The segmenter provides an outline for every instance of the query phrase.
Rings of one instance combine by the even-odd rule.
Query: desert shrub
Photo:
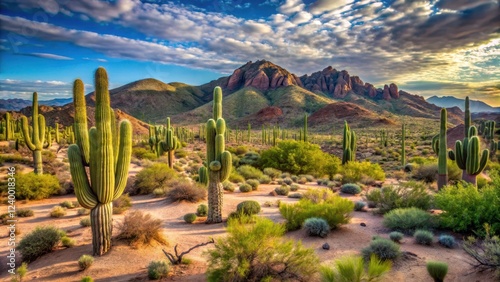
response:
[[[18,248],[21,254],[23,261],[28,262],[28,263],[33,261],[45,254],[51,252],[54,247],[59,243],[61,239],[65,234],[59,229],[53,226],[46,226],[42,227],[37,227],[31,232],[25,235],[21,240],[18,246]]]
[[[208,250],[208,266],[207,275],[208,281],[268,281],[288,279],[296,279],[300,281],[308,280],[317,272],[319,259],[312,249],[305,248],[301,243],[290,239],[282,239],[285,229],[283,225],[277,224],[266,218],[256,217],[253,224],[240,224],[248,219],[244,217],[240,219],[228,219],[228,235],[224,238],[217,239],[215,247]]]
[[[81,208],[77,210],[77,214],[80,215],[86,215],[90,214],[90,210],[85,208]]]
[[[388,239],[382,238],[377,238],[371,241],[370,245],[362,250],[362,253],[365,260],[369,260],[372,255],[375,255],[379,259],[384,261],[389,260],[393,260],[399,257],[401,253],[399,245],[392,241]]]
[[[86,277],[81,277],[83,278],[79,281],[82,282],[94,282],[93,278],[92,278],[89,276],[84,276]]]
[[[240,185],[239,188],[240,192],[245,193],[252,191],[252,186],[246,183],[244,183]]]
[[[282,173],[283,172],[279,170],[271,167],[266,167],[265,169],[264,167],[263,173],[268,176],[272,178],[270,179],[274,179],[280,177]]]
[[[178,180],[180,181],[175,181],[170,184],[173,188],[170,189],[167,193],[167,197],[171,200],[175,202],[181,201],[185,201],[195,203],[200,201],[206,199],[207,193],[207,188],[198,183],[191,182],[187,180]]]
[[[343,193],[355,195],[361,193],[362,190],[359,185],[352,183],[346,183],[341,186],[341,192]]]
[[[83,227],[87,227],[91,225],[91,222],[90,217],[85,217],[87,218],[82,218],[80,221],[80,225]]]
[[[414,207],[426,210],[431,207],[433,200],[433,196],[428,193],[426,185],[421,182],[409,181],[398,184],[400,186],[385,186],[380,189],[373,189],[365,196],[366,200],[373,202],[378,209],[377,212],[383,214],[397,208],[405,208]]]
[[[446,277],[448,270],[448,266],[445,262],[433,261],[429,261],[426,263],[426,267],[429,274],[434,280],[436,282],[443,282],[445,277]]]
[[[288,195],[290,190],[288,185],[282,185],[278,187],[276,187],[274,191],[279,195],[286,196]]]
[[[163,189],[167,189],[167,183],[171,180],[177,178],[177,172],[169,167],[168,164],[162,163],[157,163],[145,168],[138,173],[137,173],[134,185],[137,190],[138,194],[151,194],[154,190],[159,188]]]
[[[252,187],[252,190],[257,190],[258,187],[260,183],[258,180],[254,179],[249,179],[245,182],[248,184]]]
[[[247,152],[239,161],[239,165],[249,165],[253,166],[258,164],[260,157],[260,156],[258,153],[254,152]]]
[[[325,189],[320,189],[308,189],[303,195],[304,198],[309,200],[314,203],[318,203],[323,202],[333,197],[335,197],[335,195],[331,190]]]
[[[366,203],[362,201],[356,201],[354,204],[354,210],[357,211],[364,211],[362,210],[366,207]]]
[[[296,184],[291,184],[290,187],[290,191],[294,191],[293,192],[297,191],[300,187],[300,185]]]
[[[178,149],[177,151],[176,149],[174,153],[175,157],[175,158],[182,159],[180,158],[184,158],[189,154],[184,150]]]
[[[500,218],[497,216],[500,209],[500,178],[496,180],[498,176],[491,178],[499,182],[493,183],[479,190],[472,185],[464,182],[459,182],[455,185],[444,186],[435,196],[436,206],[444,212],[439,215],[441,227],[448,228],[456,232],[468,232],[473,231],[481,234],[485,223],[489,224],[493,233],[500,232]]]
[[[28,264],[25,262],[24,262],[16,269],[15,274],[17,275],[12,277],[11,282],[21,282],[26,275],[28,270]]]
[[[69,248],[73,247],[75,245],[75,241],[72,239],[68,237],[64,236],[61,239],[61,243],[64,247]]]
[[[300,184],[306,184],[308,182],[306,178],[304,177],[299,177],[299,178],[296,182]]]
[[[318,236],[323,238],[327,236],[330,231],[330,227],[327,222],[323,218],[319,218],[313,217],[314,218],[309,218],[304,221],[303,227],[306,231],[309,236]]]
[[[423,164],[418,166],[414,171],[412,177],[417,180],[426,182],[427,183],[431,183],[435,181],[436,181],[437,177],[438,169],[438,165],[435,163],[426,163],[428,164]]]
[[[246,180],[251,179],[256,179],[260,178],[263,174],[260,170],[250,165],[243,165],[237,168],[238,173],[246,179]]]
[[[270,177],[267,175],[262,175],[258,180],[260,184],[268,184],[272,181]]]
[[[236,171],[233,166],[233,168],[228,179],[229,181],[233,183],[237,183],[244,182],[245,180],[245,178]]]
[[[59,181],[56,176],[48,174],[37,175],[33,173],[28,173],[24,174],[20,173],[16,173],[16,200],[23,200],[25,199],[30,200],[36,200],[45,199],[52,195],[58,194],[61,188]]]
[[[53,207],[50,213],[50,216],[53,217],[58,218],[62,217],[66,215],[66,209],[60,206],[57,206]]]
[[[350,219],[349,213],[353,211],[354,204],[350,200],[342,198],[337,195],[333,195],[325,200],[315,203],[303,197],[298,203],[292,204],[281,204],[279,208],[281,214],[287,221],[286,226],[288,230],[294,230],[299,229],[307,218],[315,217],[325,219],[331,228],[335,228],[340,225],[348,223]]]
[[[286,185],[290,185],[294,182],[293,181],[291,178],[287,177],[283,179],[283,183],[288,184]]]
[[[19,217],[29,217],[34,216],[34,211],[30,209],[20,209],[16,210],[16,216]]]
[[[360,182],[364,178],[370,178],[374,180],[378,180],[381,181],[385,180],[385,174],[382,168],[377,164],[373,164],[367,161],[362,162],[352,161],[354,162],[349,162],[341,167],[340,173],[342,174],[342,183],[353,183]]]
[[[400,243],[403,238],[404,238],[404,234],[400,232],[396,231],[394,231],[390,233],[389,236],[390,239],[395,242]]]
[[[202,217],[207,216],[208,212],[208,206],[204,204],[200,204],[197,209],[196,214],[198,216]]]
[[[127,194],[122,194],[120,197],[113,201],[113,214],[121,214],[125,211],[129,209],[132,205],[130,196]]]
[[[303,194],[298,192],[296,193],[287,194],[289,195],[286,197],[291,198],[295,198],[299,199],[303,198]]]
[[[318,145],[312,144],[308,142],[300,142],[291,140],[280,141],[276,146],[262,152],[259,163],[261,167],[270,167],[295,174],[304,174],[321,175],[326,174],[331,175],[335,174],[340,166],[340,161],[338,158],[323,152]]]
[[[224,181],[222,184],[225,191],[234,192],[235,189],[233,183],[232,183],[228,181]]]
[[[238,213],[242,213],[246,215],[250,215],[257,214],[260,212],[261,208],[260,204],[258,202],[251,200],[247,200],[249,201],[244,201],[238,204],[237,207],[237,211]]]
[[[443,235],[445,234],[438,236],[438,243],[443,246],[449,248],[453,248],[456,244],[455,239],[453,236],[449,235]]]
[[[433,233],[427,230],[416,230],[414,234],[415,242],[422,245],[431,245],[433,240]]]
[[[376,256],[371,256],[367,267],[365,270],[365,264],[362,257],[353,256],[338,258],[332,265],[324,265],[320,267],[321,282],[334,282],[341,281],[346,282],[381,281],[385,274],[390,271],[392,265],[391,261],[380,261]]]
[[[87,269],[93,264],[94,260],[93,256],[87,255],[83,255],[79,258],[78,263],[79,267],[82,271]]]
[[[291,175],[290,179],[291,179],[293,183],[297,183],[297,182],[299,178],[299,176],[295,175]],[[287,183],[289,186],[291,183],[290,184]]]
[[[188,213],[186,214],[185,214],[183,218],[185,222],[189,223],[193,223],[197,218],[197,215],[194,213]]]
[[[165,189],[161,188],[156,188],[158,189],[153,190],[152,195],[153,193],[154,197],[161,197],[165,196],[166,192]]]
[[[138,159],[145,159],[150,160],[152,161],[157,159],[157,157],[156,153],[152,152],[149,150],[145,148],[139,147],[133,147],[132,151],[132,155],[134,156]]]
[[[485,224],[484,232],[485,236],[484,240],[479,240],[471,236],[464,240],[463,244],[463,248],[465,252],[475,260],[474,266],[478,271],[491,270],[496,271],[497,277],[500,276],[500,239],[498,236],[494,236],[490,234],[490,226],[487,224]]]
[[[59,204],[61,207],[70,209],[75,208],[75,207],[71,201],[65,201]]]
[[[149,244],[153,241],[158,241],[156,242],[163,244],[168,243],[161,232],[161,228],[162,222],[160,219],[155,219],[149,214],[145,214],[140,211],[130,211],[124,218],[122,222],[118,225],[120,232],[116,238],[121,239],[128,241],[131,246],[138,247],[143,244]]]
[[[148,278],[151,280],[158,280],[164,277],[168,277],[169,268],[169,264],[168,264],[164,261],[153,261],[151,262],[150,262],[147,268],[148,270]]]
[[[385,214],[384,217],[383,223],[388,229],[399,231],[407,234],[411,234],[417,229],[430,229],[434,227],[435,221],[432,215],[420,209],[416,208],[401,208],[399,209],[395,209]]]

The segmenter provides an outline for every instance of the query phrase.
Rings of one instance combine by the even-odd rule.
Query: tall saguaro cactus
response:
[[[8,112],[6,112],[6,116],[5,117],[6,121],[4,130],[5,136],[5,140],[8,141],[12,139],[13,138],[12,121],[12,117],[10,113]]]
[[[165,133],[166,138],[165,141],[161,141],[160,144],[162,150],[167,152],[168,160],[168,164],[170,168],[173,168],[173,162],[175,157],[174,154],[175,150],[179,148],[180,146],[180,142],[176,136],[174,136],[174,132],[172,127],[171,126],[170,121],[170,117],[167,117],[166,134]]]
[[[77,144],[70,145],[68,149],[68,156],[70,164],[70,170],[75,188],[75,193],[79,202],[84,208],[91,209],[91,220],[93,251],[94,255],[102,255],[109,251],[111,247],[112,221],[112,201],[118,198],[123,193],[127,181],[132,149],[132,127],[128,120],[121,121],[116,138],[112,136],[114,131],[115,123],[113,111],[110,106],[107,74],[104,68],[98,68],[95,74],[95,93],[96,99],[95,122],[96,126],[91,128],[88,132],[81,120],[76,119],[82,117],[82,111],[85,107],[84,91],[80,91],[80,81],[75,81],[75,88],[79,91],[74,91],[75,119],[75,131]],[[90,180],[85,170],[85,155],[90,156],[89,160]],[[118,142],[117,147],[112,143],[114,139]]]
[[[467,96],[465,99],[465,116],[464,121],[465,125],[464,132],[464,136],[465,138],[470,137],[469,133],[470,133],[469,129],[471,126],[471,116],[470,109],[469,105],[470,105],[469,97]]]
[[[438,190],[445,186],[448,182],[447,159],[447,136],[446,132],[447,128],[447,110],[444,108],[442,108],[440,114],[440,133],[433,138],[432,145],[434,151],[438,156]]]
[[[357,140],[354,131],[350,130],[350,128],[346,120],[344,124],[343,141],[343,147],[342,164],[345,164],[350,161],[354,161],[355,160],[356,150],[356,142]]]
[[[33,92],[32,113],[32,132],[30,132],[30,128],[28,124],[28,120],[26,116],[21,117],[22,123],[21,122],[22,132],[25,142],[29,149],[33,152],[34,170],[34,174],[43,174],[42,155],[42,150],[44,146],[45,138],[45,132],[46,128],[44,115],[38,114],[38,97],[37,92]]]
[[[206,223],[218,223],[222,222],[223,190],[222,182],[228,179],[232,166],[232,158],[230,152],[225,150],[225,142],[224,135],[226,128],[225,120],[222,117],[222,91],[220,87],[215,87],[213,94],[213,118],[208,120],[206,128],[207,160],[208,167],[204,168],[208,171],[199,173],[201,174],[208,175],[208,214]]]
[[[406,129],[404,121],[403,121],[402,125],[402,129],[401,146],[401,166],[403,166],[403,168],[406,164],[406,152],[405,148],[406,134]]]

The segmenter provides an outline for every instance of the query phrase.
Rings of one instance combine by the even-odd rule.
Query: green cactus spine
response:
[[[111,247],[112,221],[112,201],[120,197],[126,185],[132,149],[132,128],[129,121],[124,120],[120,123],[117,141],[118,143],[117,158],[115,162],[114,146],[112,134],[115,123],[110,106],[110,99],[108,89],[108,80],[106,72],[103,68],[98,68],[95,74],[95,89],[96,103],[95,120],[96,127],[93,127],[88,131],[88,135],[77,131],[86,130],[81,123],[74,127],[77,137],[77,144],[70,145],[68,149],[68,156],[70,164],[70,170],[75,189],[75,193],[79,202],[84,208],[91,209],[91,220],[93,251],[94,255],[102,255],[109,251]],[[86,107],[83,92],[75,91],[74,96],[75,109],[80,110]],[[89,145],[90,163],[90,180],[85,170],[84,152],[82,148]],[[75,113],[75,125],[77,122],[77,116],[81,113]],[[86,135],[91,138],[86,139],[81,137]],[[86,140],[90,144],[82,144]]]
[[[166,129],[165,140],[160,143],[161,148],[162,150],[167,152],[168,160],[168,164],[170,168],[173,168],[173,164],[175,156],[175,153],[174,155],[176,149],[180,148],[180,143],[177,137],[175,135],[174,137],[174,132],[173,127],[171,127],[170,121],[170,117],[167,117],[167,122]]]
[[[465,99],[465,121],[464,136],[465,138],[470,137],[469,132],[470,134],[469,129],[471,126],[471,115],[469,106],[470,102],[469,103],[469,99],[468,95]]]
[[[458,167],[463,170],[462,180],[476,185],[476,179],[477,175],[481,173],[484,169],[488,161],[489,154],[489,150],[485,149],[480,153],[480,146],[479,139],[477,135],[477,130],[475,126],[471,126],[469,129],[468,137],[464,138],[463,141],[457,140],[455,144],[455,151],[450,150],[448,153],[449,159],[456,161]]]
[[[355,131],[350,130],[350,128],[346,120],[344,124],[343,139],[343,147],[342,164],[345,164],[350,161],[354,161],[355,160],[356,148],[356,136],[354,132]]]
[[[222,188],[222,182],[228,179],[230,173],[232,168],[232,161],[231,154],[225,150],[225,140],[224,135],[226,128],[225,120],[222,117],[222,91],[220,87],[215,87],[213,94],[213,119],[209,119],[207,122],[207,134],[206,138],[207,142],[207,161],[208,167],[206,168],[208,173],[208,213],[206,223],[222,223],[223,186]]]
[[[438,190],[448,184],[447,154],[447,110],[444,108],[442,108],[440,114],[440,131],[439,135],[437,151],[438,157]]]
[[[45,129],[46,129],[44,116],[38,113],[38,97],[37,92],[33,92],[32,117],[32,131],[30,135],[30,128],[27,117],[23,116],[22,118],[22,132],[25,142],[29,149],[33,152],[34,170],[34,174],[43,174],[42,155],[41,153],[44,146],[45,140]]]

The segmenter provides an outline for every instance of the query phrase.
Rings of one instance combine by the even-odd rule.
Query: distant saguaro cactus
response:
[[[127,181],[132,149],[132,128],[130,122],[126,120],[121,121],[116,138],[113,138],[115,123],[113,110],[110,106],[110,100],[108,88],[108,77],[104,68],[98,68],[95,74],[95,93],[96,101],[95,120],[96,127],[92,127],[87,133],[86,123],[81,120],[83,111],[85,107],[85,99],[83,95],[83,83],[79,80],[75,81],[75,90],[73,94],[75,109],[75,132],[77,144],[70,145],[68,149],[68,156],[70,164],[70,170],[75,188],[75,193],[79,202],[84,208],[91,209],[91,220],[93,251],[94,255],[102,255],[108,252],[111,247],[112,221],[112,201],[120,197],[124,190]],[[87,160],[90,170],[90,180],[85,169],[85,156],[90,156]],[[117,146],[112,142],[117,142]]]
[[[166,127],[165,140],[160,142],[160,145],[162,150],[167,152],[168,160],[168,164],[170,168],[173,168],[173,162],[175,157],[174,153],[176,149],[180,148],[180,142],[176,136],[174,136],[174,132],[172,127],[171,126],[170,121],[170,117],[167,117],[167,123]]]
[[[11,112],[6,112],[5,120],[6,118],[4,131],[5,135],[5,140],[8,141],[12,139],[13,137],[13,132],[12,127],[13,129],[12,122],[12,115],[9,113]]]
[[[350,130],[350,128],[346,120],[344,124],[343,141],[343,147],[342,164],[345,164],[350,161],[354,161],[355,160],[356,150],[357,149],[356,142],[357,140],[354,131]]]
[[[29,149],[33,152],[34,170],[34,174],[43,174],[42,155],[42,149],[44,148],[45,138],[45,132],[46,128],[44,115],[38,114],[38,96],[37,92],[33,92],[32,113],[32,132],[30,127],[28,124],[28,120],[26,116],[21,117],[22,122],[21,124],[23,137],[26,144]]]
[[[464,123],[465,125],[464,130],[464,137],[470,137],[469,134],[470,133],[469,129],[471,126],[471,121],[470,104],[469,98],[468,95],[465,99],[465,109],[464,114],[465,112]]]
[[[447,127],[447,112],[445,108],[442,108],[440,114],[440,133],[433,138],[432,143],[432,147],[434,151],[438,156],[438,190],[445,186],[448,182],[447,159],[447,137],[446,133]]]

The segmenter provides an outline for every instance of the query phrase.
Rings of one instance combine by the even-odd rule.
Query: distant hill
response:
[[[453,107],[459,107],[463,112],[465,105],[465,99],[461,99],[451,96],[441,96],[443,97],[432,96],[425,101],[431,103],[440,107],[444,107],[448,108]],[[487,112],[491,112],[500,113],[500,107],[493,107],[481,101],[474,100],[470,100],[470,111],[474,113]]]
[[[31,100],[17,99],[18,98],[14,99],[0,99],[0,111],[18,111],[25,107],[33,105]],[[62,106],[71,102],[72,102],[72,98],[60,98],[56,99],[48,100],[43,100],[39,101],[39,105],[54,106]]]

